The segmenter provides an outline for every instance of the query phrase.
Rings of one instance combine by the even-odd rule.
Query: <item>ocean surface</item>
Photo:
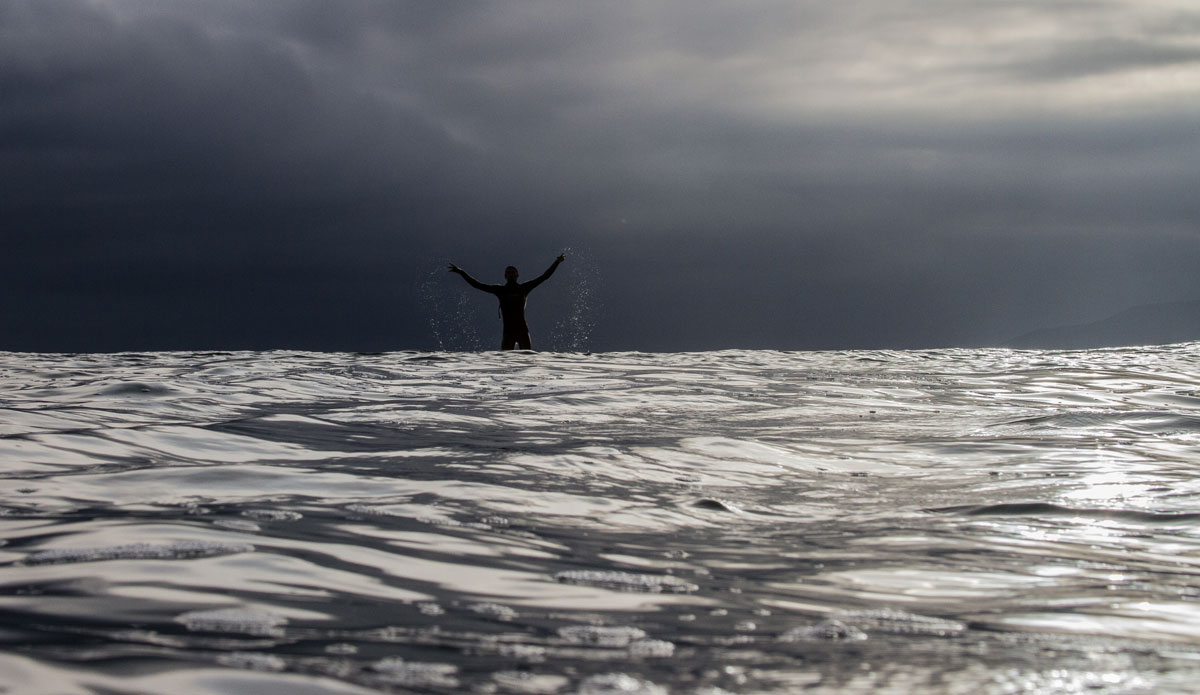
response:
[[[708,695],[767,693],[1200,693],[1200,343],[1171,346],[1070,352],[982,350],[646,354],[397,352],[385,354],[250,352],[0,356],[0,693],[454,693]]]

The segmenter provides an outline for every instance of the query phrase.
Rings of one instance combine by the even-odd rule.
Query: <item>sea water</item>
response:
[[[46,355],[0,354],[0,690],[7,693],[687,693],[1161,693],[1200,690],[1200,343],[1170,346],[1073,352],[986,350],[641,354],[399,352],[384,354],[267,352]]]

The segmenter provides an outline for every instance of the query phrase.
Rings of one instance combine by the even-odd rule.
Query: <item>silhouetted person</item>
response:
[[[453,263],[449,264],[449,271],[459,274],[474,288],[497,295],[499,301],[503,324],[502,350],[510,350],[516,347],[527,350],[532,349],[529,331],[525,318],[525,308],[528,294],[535,288],[550,277],[564,260],[564,256],[560,254],[545,272],[533,280],[523,283],[517,283],[518,271],[514,266],[508,266],[505,270],[505,285],[492,285],[481,283]]]

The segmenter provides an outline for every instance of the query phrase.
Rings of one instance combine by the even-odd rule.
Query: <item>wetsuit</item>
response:
[[[552,275],[562,260],[557,258],[550,267],[540,276],[523,284],[512,281],[502,285],[492,285],[481,283],[459,268],[457,272],[470,284],[477,289],[494,294],[498,297],[503,324],[502,351],[517,348],[528,350],[532,349],[529,331],[525,318],[525,310],[528,294]]]

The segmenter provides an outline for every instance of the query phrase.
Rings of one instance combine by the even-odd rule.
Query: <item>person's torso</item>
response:
[[[496,292],[500,305],[501,314],[506,325],[511,324],[519,325],[524,323],[524,314],[528,293],[520,284],[501,286]]]

